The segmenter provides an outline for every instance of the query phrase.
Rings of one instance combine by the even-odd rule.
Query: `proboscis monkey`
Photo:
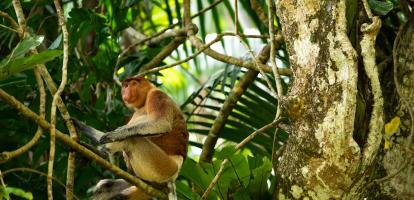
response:
[[[168,183],[170,190],[174,190],[174,182],[177,177],[183,162],[186,157],[188,141],[188,133],[185,120],[181,111],[174,101],[167,95],[158,89],[142,76],[137,76],[125,79],[122,83],[122,98],[126,106],[135,110],[134,114],[128,123],[110,132],[104,133],[83,124],[75,119],[73,120],[77,129],[103,145],[105,150],[111,154],[117,152],[122,151],[127,167],[135,173],[135,175],[146,181],[160,183]],[[147,195],[142,193],[141,189],[129,185],[123,180],[110,180],[106,179],[97,184],[95,191],[95,195],[101,191],[99,199],[106,199],[101,195],[105,192],[114,196],[119,199],[147,199],[151,198]],[[110,195],[107,199],[114,199]],[[169,194],[169,198],[172,198],[172,194]],[[121,187],[123,190],[119,191]]]

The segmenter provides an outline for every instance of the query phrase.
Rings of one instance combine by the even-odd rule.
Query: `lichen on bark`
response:
[[[357,82],[358,73],[357,54],[347,35],[346,6],[344,1],[329,1],[308,0],[304,1],[279,1],[277,7],[288,49],[294,79],[288,94],[287,110],[289,114],[301,113],[298,115],[289,116],[292,120],[292,133],[286,145],[285,153],[281,156],[278,171],[281,177],[279,184],[279,198],[300,198],[319,199],[340,198],[352,185],[361,160],[361,150],[353,138],[354,121],[356,108]]]

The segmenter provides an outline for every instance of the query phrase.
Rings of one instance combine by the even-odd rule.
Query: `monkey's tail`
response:
[[[179,199],[177,198],[176,189],[175,182],[174,180],[169,182],[168,181],[168,186],[169,190],[168,197],[169,200],[175,200]]]

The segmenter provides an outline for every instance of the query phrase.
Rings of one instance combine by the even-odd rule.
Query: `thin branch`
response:
[[[169,32],[165,32],[170,29],[167,28],[162,31],[159,32],[150,37],[148,37],[132,44],[126,48],[118,55],[116,64],[115,65],[113,75],[113,80],[119,85],[121,85],[121,83],[118,78],[117,73],[120,63],[125,55],[127,53],[133,48],[139,45],[146,43],[146,42],[151,43],[152,40],[160,40],[164,39],[168,37],[179,36],[183,34],[184,31],[186,34],[187,30],[186,29],[182,29],[172,30]]]
[[[41,136],[43,132],[42,128],[39,126],[35,134],[31,140],[27,143],[21,147],[13,151],[9,152],[4,152],[0,153],[0,164],[6,162],[11,159],[20,155],[28,151],[31,147],[37,143]],[[38,85],[40,96],[39,109],[40,117],[45,120],[45,111],[46,95],[44,86],[43,81],[41,78],[40,72],[38,68],[37,66],[34,71],[36,81]]]
[[[73,125],[72,121],[70,120],[70,116],[60,96],[58,96],[58,100],[57,105],[66,124],[71,135],[75,139],[77,139],[76,132],[76,130]],[[19,24],[20,30],[22,30],[22,34],[19,36],[22,38],[29,34],[28,30],[27,32],[26,22],[21,5],[19,0],[13,0],[13,4]],[[57,91],[57,90],[56,86],[51,77],[44,64],[40,64],[38,68],[47,84],[49,90],[53,96]],[[71,162],[72,159],[74,163],[74,159],[70,152],[69,155],[68,162],[68,173],[72,172],[70,171],[70,167],[72,160]],[[29,52],[33,55],[38,53],[36,49],[34,49]]]
[[[160,43],[164,40],[168,38],[175,37],[186,36],[187,34],[187,30],[184,28],[180,28],[182,29],[173,30],[166,32],[158,36],[154,37],[150,37],[150,41],[149,39],[146,43],[148,46],[155,45]]]
[[[410,94],[412,94],[412,90],[404,93],[401,86],[400,81],[397,76],[399,71],[398,67],[402,67],[400,63],[406,64],[410,61],[404,60],[399,56],[400,51],[404,51],[408,46],[401,46],[407,41],[403,40],[407,35],[412,33],[407,31],[408,27],[412,21],[409,20],[402,26],[398,33],[394,43],[393,50],[393,77],[396,90],[401,102],[407,110],[409,114],[411,127],[410,128],[410,132],[407,138],[407,142],[405,144],[405,149],[409,149],[412,145],[414,137],[414,113],[413,108],[412,99],[410,99]],[[402,165],[397,170],[390,174],[382,178],[376,179],[366,187],[371,187],[375,183],[380,184],[378,183],[384,182],[391,179],[404,170],[412,161],[412,159],[405,159]]]
[[[266,0],[268,5],[268,13],[269,31],[271,48],[270,57],[271,65],[276,84],[277,94],[279,98],[283,96],[283,88],[282,86],[280,74],[279,74],[275,59],[276,59],[276,51],[279,47],[282,40],[282,38],[280,34],[278,38],[279,39],[275,39],[275,34],[274,19],[275,13],[274,15],[275,8],[274,1],[272,0]]]
[[[40,128],[38,128],[35,133],[35,134],[31,140],[27,143],[21,147],[13,151],[5,151],[0,153],[0,164],[4,163],[15,157],[16,157],[28,151],[31,147],[37,143],[40,138],[42,134],[42,129]]]
[[[228,56],[217,52],[211,49],[212,48],[208,48],[204,50],[205,54],[213,58],[222,62],[246,68],[247,69],[251,69],[256,71],[260,71],[258,67],[259,66],[263,71],[267,73],[271,73],[272,71],[271,67],[267,65],[259,63],[256,64],[254,61],[246,61],[232,56]],[[195,46],[198,50],[202,48],[204,46],[203,42],[199,38],[194,35],[190,35],[189,38],[193,46]],[[279,68],[278,70],[281,76],[282,75],[287,76],[291,76],[292,73],[290,69],[286,68]]]
[[[238,150],[242,148],[256,136],[260,133],[261,133],[267,130],[268,129],[275,127],[282,120],[278,119],[270,123],[255,131],[238,144],[236,145],[235,149]],[[202,197],[203,200],[208,198],[208,196],[211,191],[217,183],[219,179],[224,171],[225,166],[229,161],[230,160],[226,159],[221,163],[220,168],[208,187],[205,191]]]
[[[10,169],[3,172],[3,174],[0,173],[0,179],[4,177],[6,175],[10,173],[17,172],[28,172],[36,174],[47,177],[47,174],[43,172],[29,168],[12,168],[14,169]],[[58,179],[56,177],[52,177],[53,180],[57,183],[64,188],[66,188],[66,186]],[[79,200],[79,198],[73,194],[75,199]]]
[[[369,124],[369,131],[366,144],[364,146],[362,154],[362,169],[364,170],[371,165],[380,147],[380,146],[384,124],[383,113],[383,101],[381,86],[379,78],[378,69],[376,63],[375,43],[377,35],[381,26],[381,21],[379,17],[371,17],[372,23],[370,24],[364,23],[361,27],[361,31],[363,35],[360,43],[361,49],[361,53],[365,71],[370,83],[373,99],[373,104],[371,114],[371,118]],[[366,10],[367,14],[371,11]]]
[[[254,81],[258,74],[257,71],[252,70],[248,70],[240,79],[234,86],[220,109],[219,113],[210,129],[206,139],[203,145],[202,152],[201,151],[199,162],[210,162],[213,156],[214,152],[214,148],[220,135],[221,131],[225,125],[230,114],[237,103],[241,97],[247,89]],[[270,46],[265,46],[262,50],[258,56],[259,62],[264,63],[268,60],[269,54]]]
[[[277,93],[272,84],[261,67],[260,64],[255,57],[253,52],[249,46],[236,32],[236,34],[240,40],[240,41],[245,47],[248,51],[248,52],[251,56],[254,62],[254,63],[259,70],[261,74],[265,80],[269,89],[270,89],[272,96],[278,99],[279,95],[278,94],[278,90]],[[272,47],[271,51],[273,58],[271,59],[274,66],[272,66],[272,71],[274,72],[276,81],[280,80],[279,81],[279,84],[277,84],[281,89],[280,77],[278,71],[277,73],[277,69],[275,61],[275,53],[274,36],[273,32],[274,28],[273,29],[269,29],[269,33],[271,40]],[[270,25],[270,19],[273,26],[273,20],[271,12],[269,15],[269,27]],[[273,9],[270,6],[269,4],[269,9]]]
[[[5,183],[4,183],[2,171],[0,169],[0,180],[1,184],[3,187],[4,189],[6,187]]]
[[[8,30],[19,34],[20,32],[12,28],[6,26],[2,24],[0,24],[0,28],[1,27]]]
[[[23,35],[23,32],[20,27],[18,23],[7,13],[2,11],[0,11],[0,17],[2,17],[8,20],[12,26],[14,30],[17,30],[17,34],[18,32],[20,37],[24,36]]]
[[[260,20],[262,23],[263,24],[268,27],[268,18],[265,13],[263,9],[258,1],[259,0],[250,0],[250,3],[252,7],[252,10],[254,10],[258,16]]]
[[[75,151],[78,152],[87,158],[94,161],[98,164],[107,169],[111,171],[116,175],[137,186],[144,190],[148,194],[164,199],[167,197],[165,193],[150,186],[141,180],[130,174],[124,171],[115,165],[112,164],[97,155],[90,150],[80,145],[74,140],[69,137],[58,130],[56,130],[56,138]],[[23,104],[0,88],[0,99],[4,100],[4,102],[15,108],[17,110],[24,116],[28,118],[36,123],[46,130],[51,130],[51,125],[47,121],[43,119]]]
[[[276,31],[274,26],[275,6],[274,1],[270,0],[266,0],[268,7],[268,24],[270,39],[271,50],[270,55],[270,59],[273,73],[275,80],[277,92],[277,95],[279,99],[277,103],[277,109],[275,117],[275,120],[281,116],[281,111],[280,100],[283,96],[283,88],[280,75],[279,70],[276,64],[276,51],[280,46],[282,40],[282,36],[278,34],[278,38],[276,40],[275,35]],[[272,168],[276,171],[278,163],[277,159],[283,151],[283,146],[276,152],[275,148],[278,141],[278,136],[279,128],[276,128],[274,135],[273,141],[272,152]]]
[[[57,106],[58,96],[60,96],[64,89],[66,85],[67,79],[67,74],[68,52],[68,34],[62,9],[59,0],[54,0],[54,4],[56,8],[58,17],[59,25],[61,27],[63,35],[63,54],[62,75],[62,79],[57,92],[53,95],[53,99],[51,107],[51,118],[50,141],[50,147],[48,167],[47,185],[48,197],[49,200],[53,200],[52,185],[53,168],[54,162],[55,153],[56,123],[56,112]]]
[[[191,43],[198,49],[204,45],[201,40],[195,36],[196,31],[197,27],[191,23],[191,19],[189,18],[190,14],[190,0],[184,0],[183,4],[184,10],[184,17],[185,27],[189,29],[188,34],[190,38]],[[239,149],[252,140],[257,134],[277,125],[280,122],[280,118],[276,113],[277,119],[271,123],[257,130],[247,137],[235,147],[237,151]],[[223,55],[213,51],[208,48],[204,52],[211,57],[224,58],[225,62],[241,66],[243,66],[239,64],[245,63],[241,60],[237,59],[233,57]],[[226,158],[222,163],[218,172],[203,195],[201,199],[206,199],[223,172],[225,164],[229,161]],[[237,64],[233,63],[228,60],[232,60],[238,62]],[[259,65],[259,68],[263,67]],[[258,65],[257,61],[255,64]],[[280,113],[278,109],[278,113]]]
[[[218,34],[215,39],[214,39],[207,44],[202,47],[201,49],[196,51],[193,55],[186,58],[182,60],[175,62],[171,64],[155,68],[144,71],[138,74],[141,76],[150,73],[155,72],[169,68],[176,66],[189,61],[192,59],[193,59],[203,52],[204,50],[208,48],[212,45],[221,40],[226,34],[227,33],[222,33],[224,34]]]
[[[267,83],[267,87],[270,89],[271,93],[272,96],[276,99],[278,99],[278,97],[277,93],[270,80],[266,75],[264,71],[261,67],[260,64],[263,64],[257,61],[259,60],[256,59],[252,50],[246,42],[240,37],[238,37],[241,43],[242,44],[243,44],[252,58],[257,69],[259,69],[259,71],[262,76],[266,82]]]
[[[371,20],[374,16],[370,8],[367,0],[362,0],[364,8],[368,17],[369,17]]]
[[[136,42],[132,44],[125,49],[119,54],[114,70],[113,78],[116,83],[120,85],[119,79],[117,78],[116,73],[119,67],[120,62],[127,52],[128,52],[133,48],[139,45],[143,44],[147,42],[151,43],[151,40],[157,40],[162,37],[166,37],[171,34],[170,33],[166,33],[165,32],[169,30],[182,23],[183,22],[179,21],[175,23],[170,25],[166,28],[163,29],[157,33],[153,35],[142,40]],[[197,17],[204,13],[210,10],[220,3],[224,1],[225,0],[217,0],[211,4],[207,7],[201,10],[197,13],[190,17],[193,18]],[[179,32],[183,29],[178,29],[180,30],[172,30],[172,32],[176,32],[174,34],[179,35]],[[163,36],[164,34],[166,35],[167,36]],[[187,30],[184,31],[187,32]]]
[[[234,22],[235,28],[234,26],[235,30],[235,34],[237,35],[239,34],[238,25],[238,0],[234,0],[235,7],[235,11],[234,16],[235,14],[234,18],[235,24]]]
[[[215,39],[204,45],[203,45],[199,48],[197,48],[197,50],[193,55],[181,60],[168,65],[162,66],[144,71],[139,73],[138,75],[140,76],[159,71],[176,66],[189,61],[193,59],[202,53],[206,53],[204,51],[210,47],[210,46],[219,41],[224,37],[227,36],[236,36],[235,33],[231,32],[222,32],[224,33],[217,34]],[[289,76],[291,73],[290,69],[286,68],[283,68],[278,70],[282,71],[283,75]],[[241,36],[250,37],[254,37],[259,38],[254,35],[243,35]],[[269,72],[270,69],[265,68],[264,71]],[[256,72],[257,70],[252,69]],[[241,61],[244,62],[246,61]]]
[[[63,54],[62,75],[62,79],[59,87],[57,91],[54,95],[51,107],[51,121],[52,127],[50,131],[51,133],[51,148],[49,162],[49,166],[52,170],[47,173],[53,173],[53,162],[54,152],[51,151],[55,149],[55,141],[55,136],[56,126],[55,128],[56,120],[56,106],[65,87],[67,82],[67,68],[69,56],[69,36],[64,16],[64,12],[59,0],[54,0],[54,3],[57,13],[59,24],[62,30],[63,38]],[[75,169],[76,155],[74,151],[70,151],[68,157],[67,171],[66,184],[66,197],[68,200],[72,200],[73,198],[74,177]],[[76,131],[70,128],[70,123],[69,125],[69,131],[71,139],[77,140],[77,136]],[[50,186],[52,186],[52,182],[50,182]],[[52,190],[52,187],[49,188]]]
[[[151,69],[157,66],[167,57],[175,50],[184,42],[186,38],[184,37],[178,37],[176,38],[175,38],[166,46],[150,61],[144,65],[140,68],[140,71],[143,71]]]

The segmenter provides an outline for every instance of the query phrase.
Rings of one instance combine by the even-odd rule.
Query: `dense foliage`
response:
[[[272,170],[272,154],[288,136],[287,131],[280,129],[274,142],[275,129],[270,129],[259,135],[242,150],[236,152],[233,146],[255,131],[272,121],[277,107],[277,101],[269,92],[265,79],[261,76],[249,87],[230,114],[225,127],[221,130],[220,141],[211,163],[198,164],[198,158],[203,141],[234,84],[245,73],[245,69],[217,61],[202,54],[188,62],[150,75],[154,82],[180,104],[186,116],[191,136],[189,156],[185,162],[176,184],[179,196],[184,199],[198,199],[211,182],[223,159],[228,158],[230,163],[227,167],[209,199],[270,199],[274,192],[276,177]],[[100,130],[108,131],[126,123],[131,113],[123,104],[120,95],[120,88],[113,79],[114,74],[121,79],[136,74],[174,39],[168,37],[153,44],[146,42],[122,52],[130,46],[146,37],[152,36],[168,27],[174,29],[182,27],[182,0],[117,0],[83,1],[65,0],[63,4],[69,35],[68,83],[62,95],[63,100],[72,116]],[[62,52],[62,35],[52,0],[21,1],[31,37],[22,40],[12,29],[13,25],[4,16],[0,18],[0,87],[37,113],[39,112],[39,91],[32,68],[37,64],[45,64],[54,81],[58,84],[61,80]],[[1,172],[5,174],[3,180],[7,187],[0,190],[0,199],[8,193],[30,199],[30,192],[37,199],[46,199],[46,176],[49,145],[49,133],[45,131],[38,143],[27,152],[0,165]],[[192,14],[198,14],[193,20],[199,27],[198,37],[207,42],[217,33],[234,30],[235,2],[228,0],[193,1]],[[37,124],[23,117],[15,109],[0,101],[0,151],[11,151],[27,143],[36,131]],[[391,53],[393,40],[400,23],[406,21],[397,1],[382,1],[370,0],[374,13],[382,17],[384,24],[378,40],[379,46],[383,47],[384,61]],[[74,193],[78,199],[87,199],[90,189],[102,178],[116,178],[113,174],[78,154],[76,164]],[[268,27],[260,14],[267,15],[267,7],[264,0],[252,1],[241,0],[239,10],[238,31],[245,34],[268,35]],[[241,42],[245,42],[258,52],[267,41],[267,37],[242,39],[226,38],[212,46],[223,52],[245,60],[252,60]],[[70,148],[57,141],[54,174],[54,198],[65,199],[64,183],[66,178],[67,159]],[[187,40],[159,65],[169,64],[193,55],[196,50]],[[0,4],[1,11],[18,21],[11,0],[2,0]],[[277,55],[278,63],[285,68],[289,63],[285,45],[281,45]],[[50,119],[50,108],[52,97],[47,91],[46,119]],[[58,114],[57,129],[65,133],[69,132]],[[30,56],[29,50],[38,48],[39,54]],[[284,78],[283,86],[286,91],[290,78]],[[351,11],[347,15],[351,22],[356,14]],[[122,159],[118,158],[117,163],[125,169]],[[350,1],[351,8],[357,1]],[[82,141],[89,142],[87,138],[81,137]],[[257,13],[258,5],[263,13]],[[284,124],[290,121],[284,117]],[[351,30],[350,35],[357,37]],[[273,85],[273,77],[269,76]]]

